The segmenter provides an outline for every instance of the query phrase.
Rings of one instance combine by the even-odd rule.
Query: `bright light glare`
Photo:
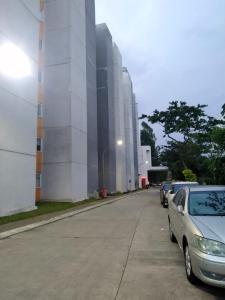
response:
[[[122,140],[118,140],[117,143],[117,145],[121,146],[122,144],[123,146],[123,141]]]
[[[6,76],[14,78],[22,78],[26,77],[31,76],[32,73],[30,60],[24,52],[16,46],[14,44],[7,42],[0,46],[0,72]]]
[[[144,162],[147,164],[150,162],[148,161]]]

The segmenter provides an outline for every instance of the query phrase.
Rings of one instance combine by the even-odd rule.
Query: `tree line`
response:
[[[152,115],[142,115],[141,119],[145,119],[151,124],[160,124],[163,130],[164,138],[167,140],[164,146],[156,147],[156,138],[152,128],[146,121],[142,122],[141,139],[142,145],[150,145],[152,149],[152,160],[153,166],[161,164],[168,166],[172,174],[174,179],[181,180],[189,178],[197,178],[199,182],[209,184],[225,184],[225,103],[221,109],[221,114],[219,118],[209,116],[205,111],[207,105],[189,105],[185,102],[172,101],[166,110],[162,111],[155,110]]]

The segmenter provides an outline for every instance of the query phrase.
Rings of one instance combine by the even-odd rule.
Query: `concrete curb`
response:
[[[73,211],[54,217],[47,220],[42,221],[34,223],[24,226],[13,229],[0,233],[0,240],[8,238],[11,236],[31,230],[45,225],[59,221],[63,219],[71,217],[97,208],[102,206],[110,204],[122,199],[123,199],[137,194],[141,192],[137,192],[130,194],[111,200],[107,201],[103,203],[91,206],[78,210]]]

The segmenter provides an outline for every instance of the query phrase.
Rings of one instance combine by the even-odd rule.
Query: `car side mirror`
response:
[[[177,209],[179,214],[184,215],[184,210],[182,205],[178,205]]]

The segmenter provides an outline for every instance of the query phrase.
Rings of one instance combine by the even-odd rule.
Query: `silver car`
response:
[[[172,242],[178,242],[180,248],[184,255],[186,274],[189,281],[194,284],[199,279],[211,285],[225,288],[225,187],[215,186],[193,186],[183,188],[178,191],[175,196],[169,203],[169,216],[168,214],[170,238]]]

